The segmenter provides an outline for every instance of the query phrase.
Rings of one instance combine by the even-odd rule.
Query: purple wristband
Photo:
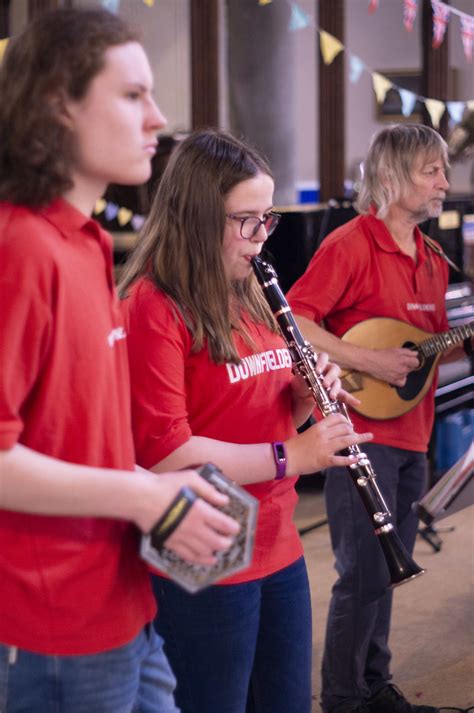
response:
[[[276,468],[275,480],[279,480],[286,476],[287,456],[285,447],[282,442],[271,442]]]

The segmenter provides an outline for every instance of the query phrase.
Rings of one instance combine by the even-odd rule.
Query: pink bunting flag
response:
[[[378,5],[378,0],[369,0],[368,9],[369,14],[373,14],[377,9]]]
[[[417,0],[404,0],[403,19],[404,25],[407,31],[412,31],[417,11]]]
[[[450,13],[450,8],[444,3],[437,0],[431,0],[433,11],[433,34],[432,47],[437,48],[442,44],[449,19]]]
[[[465,56],[468,62],[472,62],[473,53],[474,31],[474,17],[466,15],[460,15],[461,29],[461,33],[463,45]]]

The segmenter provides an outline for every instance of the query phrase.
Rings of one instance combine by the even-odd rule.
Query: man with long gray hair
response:
[[[422,234],[417,224],[440,215],[449,185],[447,179],[447,145],[437,132],[422,125],[397,125],[382,129],[373,137],[364,166],[363,179],[357,206],[360,215],[333,232],[318,249],[306,271],[289,292],[288,298],[306,337],[317,350],[328,352],[332,360],[351,372],[400,388],[406,384],[408,375],[419,366],[417,352],[401,346],[406,340],[401,337],[398,346],[386,346],[376,338],[341,339],[350,328],[379,329],[377,318],[389,318],[389,330],[409,325],[433,334],[448,329],[444,298],[448,281],[448,263],[439,245]],[[438,709],[425,705],[411,705],[390,681],[390,651],[388,645],[392,601],[388,569],[359,495],[345,473],[331,473],[326,479],[326,504],[338,578],[333,588],[328,617],[322,672],[322,706],[324,713],[433,713]],[[434,418],[435,376],[423,396],[392,414],[350,413],[356,431],[374,433],[373,442],[364,445],[402,542],[411,554],[419,525],[411,505],[422,496],[426,480],[426,453]]]

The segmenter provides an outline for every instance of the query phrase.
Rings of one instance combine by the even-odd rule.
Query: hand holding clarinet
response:
[[[373,438],[371,433],[356,434],[352,424],[344,413],[334,413],[308,428],[301,433],[285,442],[288,464],[288,472],[304,475],[335,466],[344,467],[355,463],[358,458],[353,454],[344,455],[340,452],[352,445],[368,442]],[[330,399],[349,405],[355,405],[359,403],[357,399],[342,389],[339,377],[340,369],[336,364],[329,363],[327,354],[319,353],[315,365],[315,370]],[[297,370],[292,384],[293,398],[293,411],[295,424],[298,428],[305,423],[314,412],[315,404],[314,396],[307,383]]]
[[[350,420],[344,405],[332,399],[324,385],[324,379],[316,368],[317,359],[311,345],[304,339],[278,282],[276,273],[272,266],[258,257],[253,257],[252,264],[255,274],[270,307],[276,319],[291,356],[295,372],[299,373],[307,385],[321,413],[331,429],[336,424],[338,432],[334,437],[339,440],[332,445],[341,445],[342,456],[348,471],[374,527],[374,531],[382,548],[390,575],[392,587],[405,582],[424,572],[410,556],[397,534],[391,521],[391,515],[376,482],[376,475],[367,457],[349,436]],[[369,434],[362,434],[359,442],[370,440]],[[332,456],[332,464],[340,465],[342,461],[334,462],[339,456]]]

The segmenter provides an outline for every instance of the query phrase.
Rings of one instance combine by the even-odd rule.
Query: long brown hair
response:
[[[59,9],[40,15],[27,26],[23,33],[9,41],[0,72],[0,199],[38,207],[50,202],[72,187],[71,173],[75,154],[75,137],[62,120],[62,109],[65,99],[79,100],[85,96],[91,81],[103,68],[105,51],[110,47],[138,40],[138,35],[117,16],[103,9]]]
[[[252,321],[263,324],[277,333],[277,326],[253,274],[243,281],[230,283],[225,272],[222,255],[222,244],[226,217],[224,202],[227,195],[237,184],[262,173],[273,176],[266,161],[258,151],[225,132],[208,129],[194,132],[175,148],[159,184],[149,215],[141,236],[125,267],[119,287],[121,296],[125,297],[129,286],[139,277],[147,275],[158,288],[172,298],[193,336],[193,350],[200,351],[206,340],[211,359],[217,363],[230,362],[238,363],[239,359],[232,337],[232,330],[237,329],[251,342],[243,327],[238,325],[244,310]]]

